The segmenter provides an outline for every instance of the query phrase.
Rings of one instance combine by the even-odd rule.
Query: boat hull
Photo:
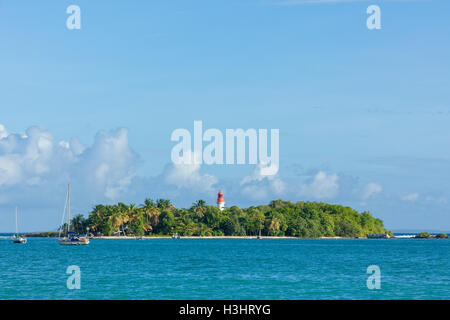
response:
[[[61,245],[71,246],[76,245],[88,245],[89,243],[89,239],[85,238],[87,239],[80,239],[76,240],[68,239],[58,239],[58,243]]]
[[[27,239],[21,238],[17,239],[13,239],[13,243],[18,244],[25,244],[27,243]]]

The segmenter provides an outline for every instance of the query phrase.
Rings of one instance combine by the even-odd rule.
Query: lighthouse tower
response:
[[[223,197],[223,193],[219,190],[217,200],[217,207],[222,211],[223,209],[224,211],[225,201]]]

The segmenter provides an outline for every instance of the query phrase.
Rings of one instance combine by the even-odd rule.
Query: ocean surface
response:
[[[316,240],[302,239],[164,239],[134,240],[109,240],[93,239],[89,246],[60,246],[55,239],[29,238],[26,245],[13,244],[9,238],[0,236],[0,299],[450,299],[450,239],[320,239]],[[371,265],[379,266],[381,274],[381,288],[369,290],[366,283],[369,276],[366,269]],[[67,289],[67,268],[72,265],[78,266],[81,272],[79,289]]]

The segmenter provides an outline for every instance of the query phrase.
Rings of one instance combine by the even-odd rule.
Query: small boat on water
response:
[[[12,238],[13,243],[20,244],[25,244],[27,243],[27,239],[26,238],[19,235],[18,230],[18,217],[17,208],[16,206],[15,213],[15,221],[16,231]]]
[[[19,236],[20,237],[13,237],[13,243],[20,244],[25,244],[27,243],[27,239]]]
[[[177,233],[173,235],[172,234],[172,239],[180,239],[181,238],[179,234]]]
[[[71,225],[70,216],[70,183],[68,186],[67,198],[67,202],[66,202],[68,214],[67,217],[67,228],[64,228],[65,235],[61,238],[60,236],[57,240],[60,245],[87,245],[89,244],[89,240],[88,236],[84,236],[79,234],[75,232],[71,232],[70,229],[70,223]],[[64,215],[65,211],[64,209],[63,216],[63,222],[64,220]]]
[[[66,237],[60,238],[58,240],[59,244],[62,245],[87,245],[89,244],[89,240],[87,236],[79,235],[78,233],[72,232],[68,232]]]

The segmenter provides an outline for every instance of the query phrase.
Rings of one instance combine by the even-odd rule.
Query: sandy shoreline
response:
[[[139,240],[162,239],[172,239],[172,236],[145,236],[141,237],[135,236],[92,236],[88,239],[108,239],[117,240],[121,239],[123,240],[130,239],[134,240],[139,239]],[[259,236],[180,236],[179,240],[180,239],[257,239]],[[289,236],[262,236],[262,239],[362,239],[360,238],[332,237],[306,238],[297,237]],[[45,235],[38,233],[24,233],[23,236],[30,238],[57,238],[58,234]]]
[[[132,236],[100,236],[96,237],[90,237],[90,239],[135,239],[140,238],[140,240],[155,239],[172,239],[172,236],[159,236],[161,237],[149,236],[140,237]],[[257,239],[257,236],[183,236],[179,239]],[[342,237],[332,237],[310,238],[289,237],[287,236],[262,236],[262,239],[345,239]],[[347,238],[350,239],[355,239],[353,238]]]
[[[141,240],[160,239],[172,239],[172,236],[145,236],[141,237],[135,236],[91,236],[90,239],[110,239],[114,240],[123,239],[131,239],[135,240],[137,239]],[[257,239],[259,236],[180,236],[179,240],[180,239]],[[337,236],[333,237],[306,238],[289,236],[262,236],[262,239],[368,239],[365,237],[341,237]],[[58,233],[54,232],[44,233],[37,232],[35,233],[23,233],[22,236],[30,238],[58,238]]]

